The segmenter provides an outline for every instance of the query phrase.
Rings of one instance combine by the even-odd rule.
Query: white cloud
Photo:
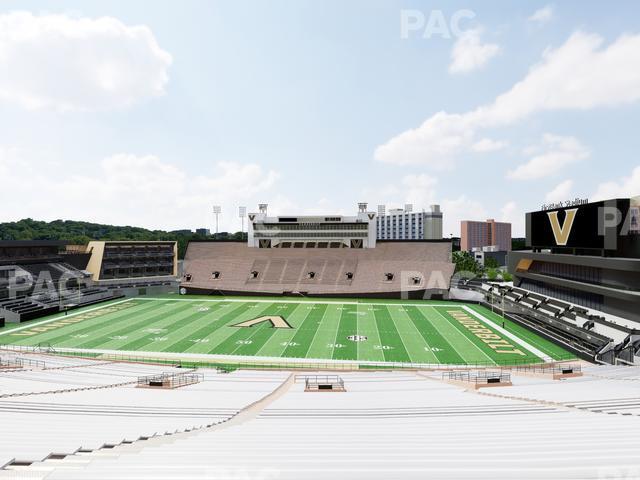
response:
[[[40,162],[32,164],[24,157],[3,172],[3,187],[0,191],[0,201],[13,220],[35,216],[44,220],[64,218],[120,225],[126,224],[156,229],[194,228],[201,226],[211,227],[213,220],[211,208],[214,204],[223,206],[221,229],[240,230],[240,222],[237,216],[237,206],[249,201],[258,202],[257,196],[270,193],[280,175],[273,171],[266,171],[260,165],[220,162],[209,175],[192,176],[178,165],[165,162],[153,155],[116,154],[102,160],[96,168],[70,175],[70,171],[43,167]],[[0,153],[0,171],[6,162]],[[28,185],[29,195],[25,195],[25,185]]]
[[[18,148],[12,147],[7,147],[0,145],[0,176],[4,177],[9,175],[12,169],[20,165],[20,152]]]
[[[507,173],[507,178],[518,180],[533,180],[554,175],[566,166],[587,158],[590,154],[589,150],[585,147],[574,137],[566,137],[549,134],[544,134],[541,143],[536,146],[532,146],[525,149],[525,153],[533,155],[527,163],[520,165],[513,170]]]
[[[554,8],[552,5],[548,5],[534,12],[528,19],[529,22],[535,23],[540,25],[549,22],[553,18],[554,14]]]
[[[337,207],[332,200],[322,196],[319,200],[308,199],[311,203],[308,205],[303,205],[299,202],[281,193],[277,193],[269,196],[268,205],[268,213],[274,215],[325,215],[329,214],[336,215],[353,215],[356,208],[355,202],[344,207]],[[249,205],[249,211],[257,211],[257,205]],[[369,208],[375,210],[375,206],[369,204]]]
[[[478,220],[482,221],[492,217],[487,215],[487,211],[481,203],[475,200],[469,198],[465,195],[461,195],[456,198],[443,200],[441,203],[443,214],[443,237],[448,238],[452,233],[455,237],[460,235],[460,224],[462,220]]]
[[[377,147],[374,154],[375,159],[381,162],[399,165],[423,165],[440,170],[452,167],[450,161],[455,155],[468,149],[475,141],[475,131],[469,117],[464,115],[449,114],[443,111],[434,115],[417,128],[406,131],[393,138],[383,145]]]
[[[478,141],[477,135],[482,129],[502,127],[514,124],[538,112],[554,110],[586,110],[598,107],[622,105],[638,101],[640,97],[640,34],[621,36],[607,47],[603,47],[603,39],[597,35],[576,32],[559,48],[546,50],[540,63],[532,67],[527,75],[491,103],[462,114],[452,114],[442,111],[433,115],[416,128],[403,132],[376,148],[374,155],[377,161],[399,165],[424,165],[441,169],[462,153],[471,152]]]
[[[436,203],[436,187],[438,183],[438,178],[425,174],[409,174],[395,180],[390,179],[386,184],[379,186],[373,185],[362,189],[359,198],[368,199],[374,199],[374,203],[369,204],[369,208],[377,211],[377,204],[384,204],[388,210],[392,208],[403,208],[404,204],[411,203],[414,207],[414,211],[425,209],[431,204]]]
[[[424,174],[420,174],[418,175],[408,175],[402,178],[403,190],[405,193],[405,202],[415,205],[418,209],[425,208],[434,202],[435,196],[435,187],[438,183],[437,178]]]
[[[512,236],[515,237],[524,236],[525,230],[525,212],[523,212],[515,201],[509,201],[501,208],[501,221],[511,223],[512,227]]]
[[[640,195],[640,165],[634,168],[629,176],[620,179],[616,181],[609,181],[599,184],[594,195],[589,199],[593,201],[604,200],[616,198],[627,198]]]
[[[0,17],[0,99],[18,104],[28,109],[83,110],[101,110],[125,107],[144,99],[163,95],[168,81],[168,68],[172,61],[171,55],[160,48],[151,30],[145,25],[128,26],[117,19],[109,17],[91,18],[62,15],[34,15],[28,12],[11,12]]]
[[[484,138],[472,145],[471,149],[476,152],[483,153],[497,151],[503,149],[507,146],[507,142],[494,140],[489,138]]]
[[[480,38],[482,33],[480,29],[472,29],[466,31],[458,38],[453,47],[451,54],[451,63],[449,67],[449,72],[453,74],[466,73],[479,69],[486,65],[488,61],[499,53],[501,49],[499,45],[488,43],[482,43]]]
[[[572,180],[568,179],[560,183],[549,192],[545,195],[545,202],[550,203],[555,203],[569,199],[572,193],[573,184]]]

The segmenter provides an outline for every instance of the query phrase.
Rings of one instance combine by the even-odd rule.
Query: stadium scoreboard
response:
[[[604,254],[622,257],[640,258],[640,197],[617,199],[588,203],[575,202],[566,206],[528,213],[526,215],[526,246],[535,249],[550,249],[560,252],[566,250],[600,251]]]

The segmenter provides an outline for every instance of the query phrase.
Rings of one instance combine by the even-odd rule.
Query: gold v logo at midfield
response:
[[[273,329],[274,328],[293,328],[283,317],[278,315],[272,316],[262,316],[233,325],[231,326],[238,327],[252,327],[256,325],[260,324],[264,322],[270,322]]]
[[[558,211],[547,212],[555,239],[556,244],[560,246],[566,246],[569,238],[578,208],[565,210],[565,217],[563,225],[561,227],[558,217]]]

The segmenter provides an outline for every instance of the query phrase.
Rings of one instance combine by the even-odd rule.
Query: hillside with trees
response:
[[[66,241],[72,244],[85,245],[92,240],[115,240],[148,241],[169,240],[178,242],[179,257],[183,258],[188,241],[217,240],[241,240],[246,239],[246,233],[238,232],[232,234],[225,232],[207,236],[185,231],[176,231],[170,232],[159,230],[150,230],[138,227],[128,226],[117,226],[70,220],[57,220],[50,222],[39,221],[31,219],[25,219],[15,222],[0,223],[0,240],[57,240]]]

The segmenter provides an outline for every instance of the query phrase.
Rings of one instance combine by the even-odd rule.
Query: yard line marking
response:
[[[473,316],[490,326],[505,336],[524,347],[532,353],[547,362],[553,362],[553,359],[538,349],[516,335],[503,328],[484,316],[465,305],[463,305],[463,309]]]
[[[231,328],[227,329],[228,323],[225,324],[217,328],[210,334],[205,337],[216,341],[216,343],[210,343],[210,348],[207,350],[210,352],[214,351],[222,346],[227,344],[233,337],[237,336],[238,339],[242,339],[241,335],[245,329],[235,329]],[[262,315],[273,306],[274,302],[272,302],[265,306],[260,306],[254,302],[245,302],[246,309],[239,315],[249,314],[251,311],[250,315]],[[252,310],[254,306],[259,307],[257,312],[253,312]],[[235,315],[236,310],[232,310],[228,315]],[[230,321],[237,322],[237,317]],[[243,304],[239,307],[242,308]]]
[[[0,331],[0,335],[5,335],[14,332],[35,327],[41,325],[53,322],[59,320],[93,311],[98,310],[105,308],[134,300],[134,298],[130,298],[120,301],[111,303],[94,308],[83,310],[70,314],[64,315],[60,315],[56,317],[38,322],[34,323],[29,322],[27,325],[6,331]]]
[[[309,343],[307,349],[305,353],[305,357],[306,359],[319,331],[321,326],[325,319],[326,313],[327,315],[328,307],[323,313],[321,318],[320,320],[320,324],[316,330],[315,331],[313,337]],[[335,339],[334,342],[335,344]],[[283,352],[285,351],[284,349]]]
[[[330,355],[329,353],[328,358],[333,359],[333,354],[335,350],[335,346],[337,342],[340,326],[340,324],[343,313],[341,313],[345,310],[340,310],[340,313],[336,327],[333,344],[332,345]]]
[[[244,339],[239,339],[242,340],[251,340],[262,331],[260,329],[256,329],[248,338]],[[236,351],[238,351],[244,345],[240,344],[231,352],[231,355],[234,355]],[[287,315],[290,314],[294,313],[299,306],[299,305],[295,307],[294,307],[292,311],[287,313]],[[279,302],[274,302],[272,307],[277,307]],[[264,342],[260,347],[255,353],[256,353],[264,346]],[[275,331],[271,331],[269,337],[273,335]],[[265,342],[268,341],[268,337]],[[233,326],[238,326],[236,325],[230,325]],[[267,316],[270,314],[266,314]]]
[[[408,329],[411,329],[413,333],[412,337],[415,337],[415,342],[419,344],[418,340],[426,346],[426,350],[423,346],[423,350],[429,354],[437,363],[438,361],[437,355],[431,350],[431,346],[414,323],[410,315],[410,312],[406,310],[399,312],[405,320]],[[407,345],[401,335],[401,339],[405,345],[405,350],[407,350]]]
[[[289,340],[290,342],[297,343],[297,345],[286,345],[280,352],[280,356],[287,356],[286,353],[292,349],[296,353],[295,357],[300,358],[305,358],[311,345],[309,340],[303,341],[307,336],[305,325],[307,325],[310,329],[314,329],[313,334],[313,339],[319,328],[321,321],[324,317],[327,307],[321,308],[316,308],[315,306],[312,308],[302,309],[303,313],[306,309],[306,313],[303,317],[298,325],[296,334]],[[319,321],[316,310],[322,310],[322,314]],[[300,347],[297,352],[297,347]]]
[[[495,359],[491,357],[475,343],[465,335],[462,333],[460,333],[461,337],[463,338],[490,361],[492,364],[496,365],[497,363]],[[446,321],[451,324],[455,327],[451,320],[446,317],[440,312],[434,308],[437,314],[443,318]],[[459,356],[460,356],[464,359],[459,351]],[[456,346],[452,344],[453,348]]]

